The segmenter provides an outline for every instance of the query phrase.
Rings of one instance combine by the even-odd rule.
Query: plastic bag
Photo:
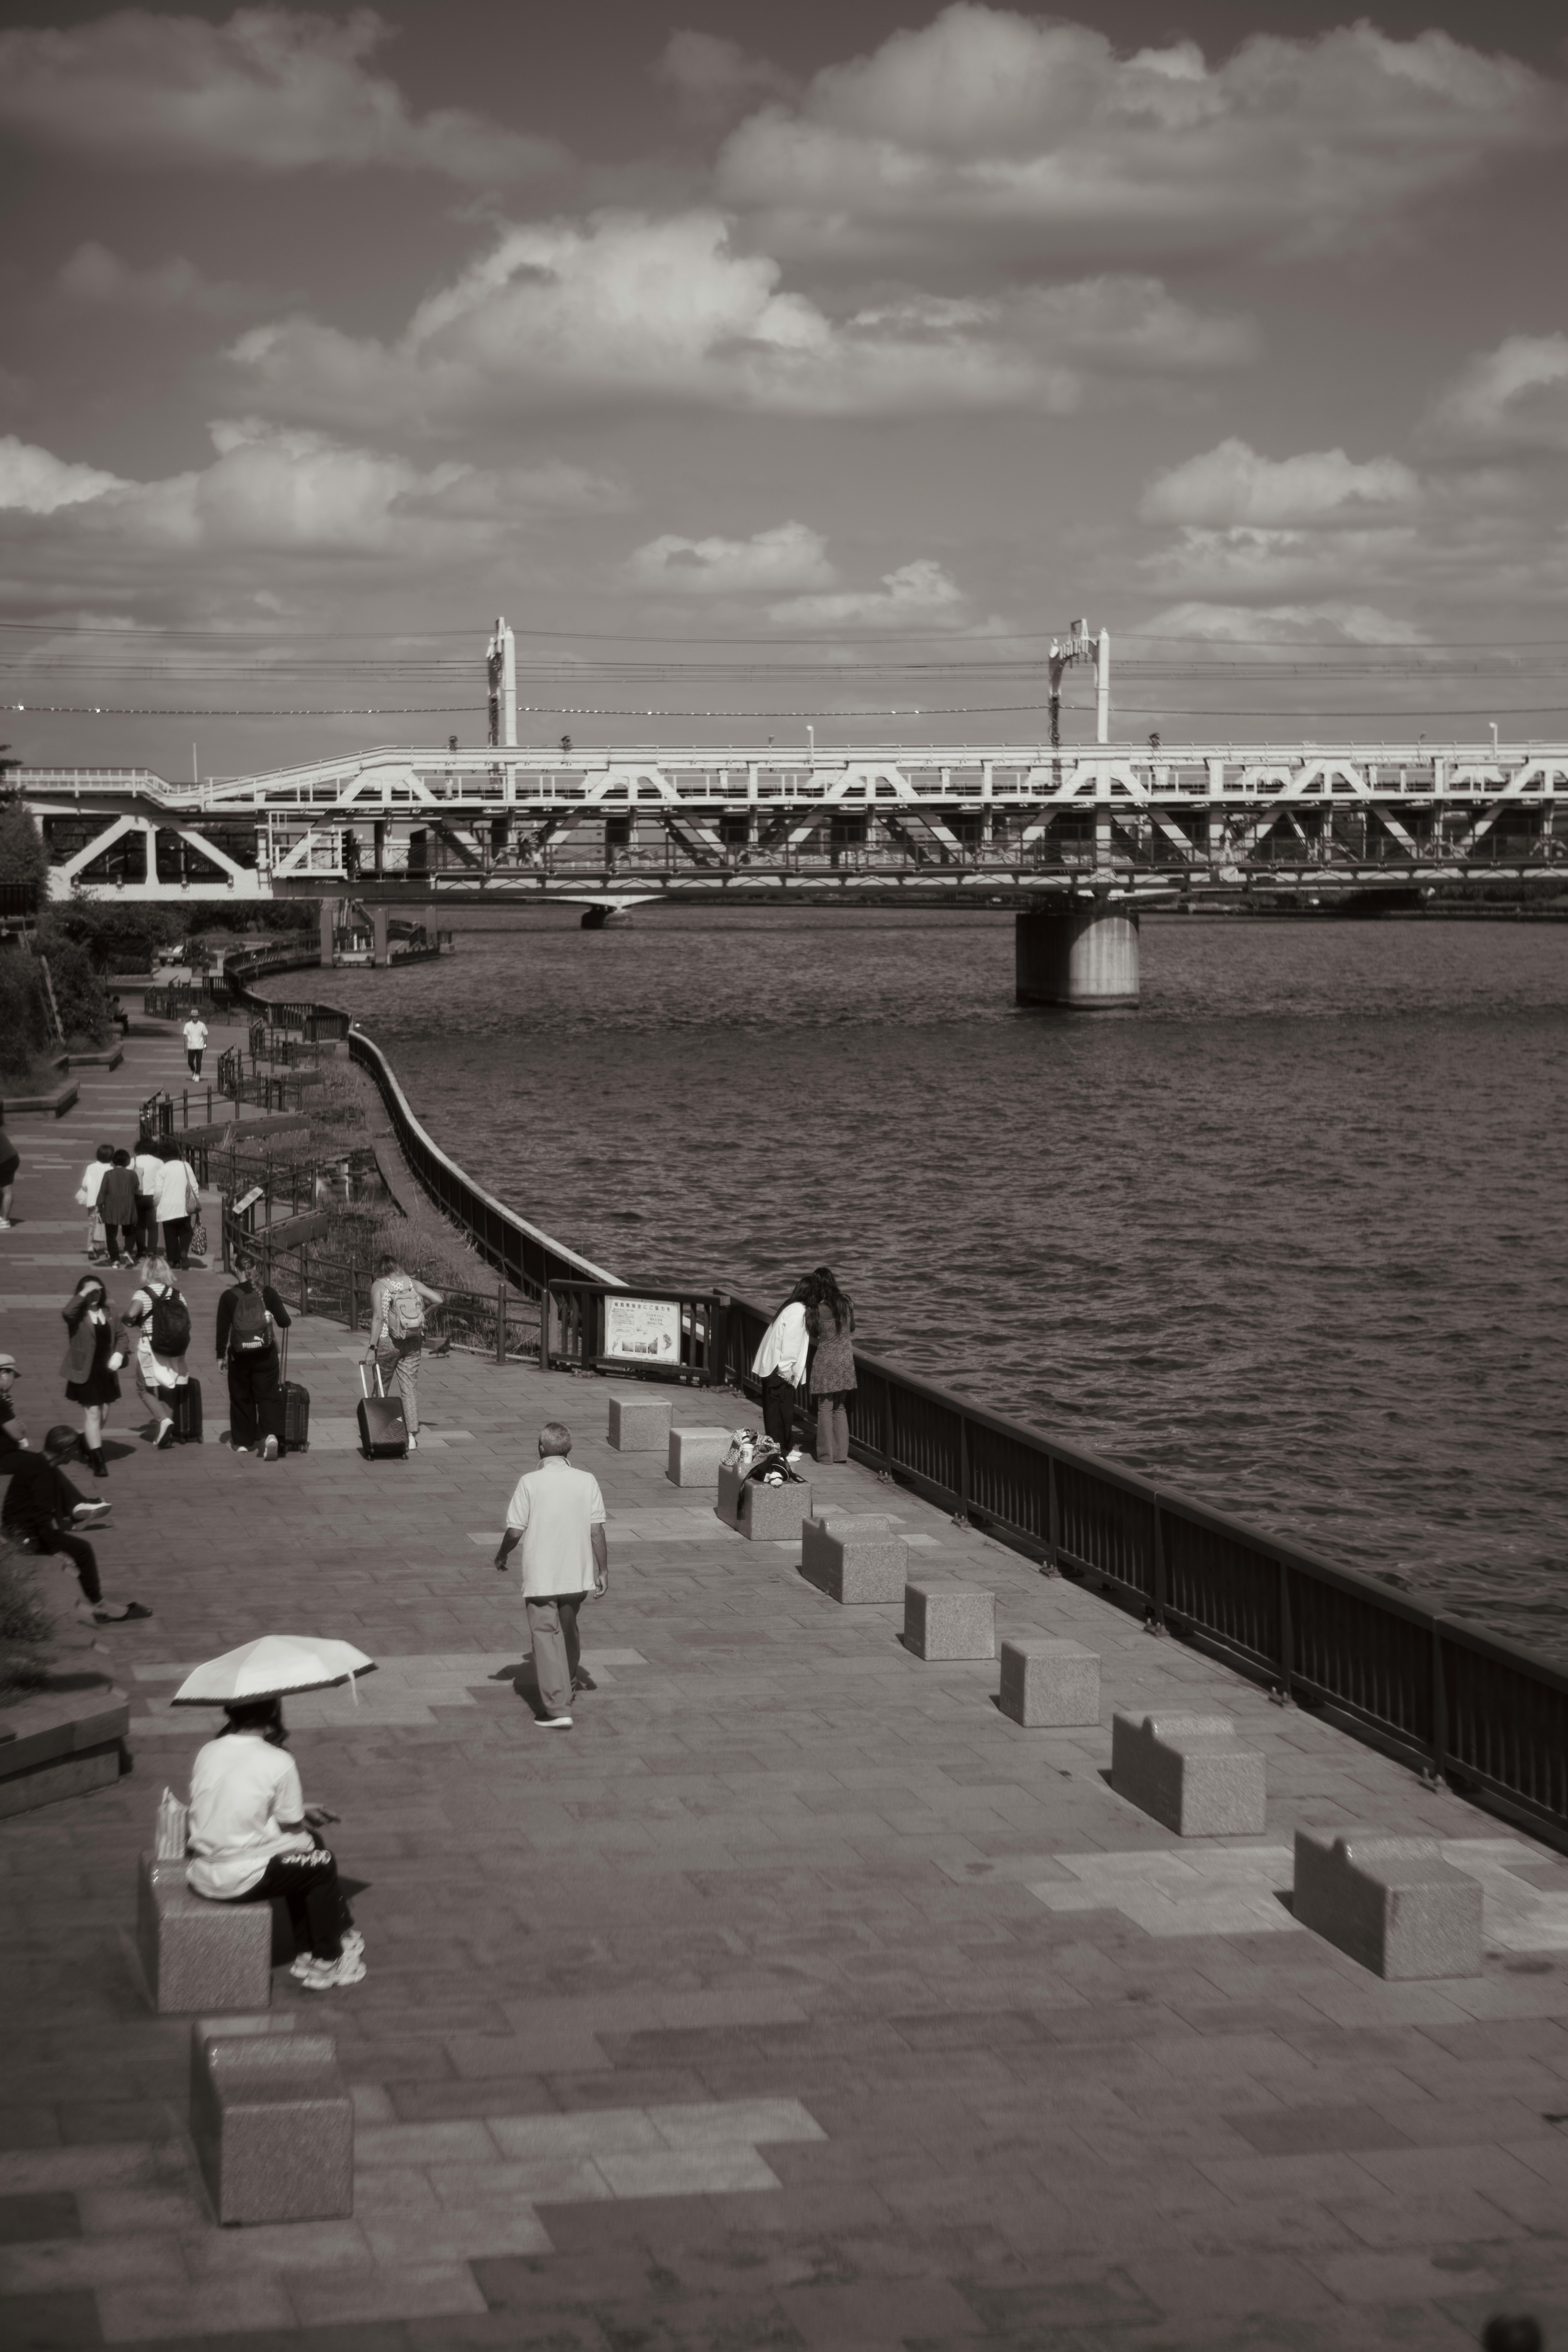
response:
[[[159,1860],[182,1860],[186,1853],[188,1809],[166,1786],[159,1801],[155,1837],[155,1857]]]

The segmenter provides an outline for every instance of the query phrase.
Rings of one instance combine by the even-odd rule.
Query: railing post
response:
[[[958,1509],[952,1516],[952,1524],[961,1527],[968,1527],[969,1477],[967,1416],[959,1409],[959,1433]]]
[[[504,1283],[497,1286],[497,1326],[496,1360],[497,1368],[504,1368],[507,1360],[507,1289]]]
[[[1166,1577],[1163,1512],[1156,1496],[1154,1506],[1150,1602],[1147,1621],[1151,1631],[1162,1633],[1166,1631]]]
[[[348,1272],[348,1328],[351,1332],[359,1328],[359,1274],[357,1262],[350,1262]]]
[[[1430,1776],[1434,1782],[1441,1782],[1446,1778],[1448,1746],[1448,1706],[1440,1622],[1434,1621],[1431,1630],[1431,1693],[1432,1755]]]
[[[549,1370],[549,1336],[550,1288],[547,1279],[540,1286],[539,1369],[546,1373]]]
[[[1060,1503],[1058,1486],[1057,1466],[1054,1455],[1048,1452],[1046,1457],[1047,1479],[1047,1513],[1048,1570],[1052,1574],[1060,1573]]]
[[[1293,1657],[1293,1627],[1291,1605],[1289,1570],[1282,1559],[1279,1563],[1279,1620],[1280,1687],[1277,1695],[1281,1705],[1290,1705],[1292,1700],[1294,1665]]]
[[[709,1295],[704,1360],[704,1384],[710,1388],[722,1385],[722,1365],[719,1335],[726,1311],[724,1294],[716,1291]]]
[[[309,1242],[302,1242],[299,1250],[300,1313],[305,1315],[309,1313]]]

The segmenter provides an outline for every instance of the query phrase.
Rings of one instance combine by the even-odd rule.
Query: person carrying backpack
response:
[[[410,1451],[417,1450],[418,1417],[417,1380],[425,1327],[425,1307],[444,1304],[443,1295],[416,1281],[391,1254],[379,1257],[371,1295],[370,1337],[364,1361],[380,1369],[383,1386],[390,1391],[394,1381],[402,1404]]]
[[[134,1294],[121,1323],[127,1354],[135,1349],[137,1388],[159,1421],[154,1443],[161,1451],[174,1445],[174,1390],[189,1381],[185,1357],[191,1338],[189,1307],[172,1281],[167,1262],[155,1256],[148,1260],[141,1286]]]
[[[278,1458],[279,1442],[274,1426],[280,1373],[276,1332],[289,1328],[291,1318],[279,1294],[270,1286],[256,1282],[255,1259],[243,1252],[235,1258],[235,1282],[221,1295],[217,1308],[215,1352],[226,1372],[230,1407],[230,1449],[237,1454],[256,1450],[270,1462]]]

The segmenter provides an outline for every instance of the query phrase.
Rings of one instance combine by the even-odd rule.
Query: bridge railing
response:
[[[1111,1462],[989,1410],[860,1350],[849,1417],[853,1457],[978,1527],[1022,1556],[1089,1582],[1143,1613],[1153,1630],[1186,1638],[1427,1772],[1484,1794],[1501,1808],[1568,1836],[1568,1673],[1508,1642]],[[627,1286],[522,1220],[471,1181],[423,1129],[381,1049],[350,1030],[350,1055],[374,1077],[409,1163],[424,1190],[509,1284],[536,1300],[559,1290],[564,1310],[541,1337],[550,1360],[591,1361],[588,1310],[570,1302]],[[674,1289],[701,1331],[699,1375],[759,1399],[750,1366],[770,1317],[752,1301]]]

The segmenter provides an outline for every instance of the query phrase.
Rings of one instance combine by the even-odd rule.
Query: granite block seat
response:
[[[711,1427],[670,1428],[667,1438],[667,1477],[678,1487],[716,1487],[720,1465],[732,1440],[728,1429]]]
[[[846,1605],[898,1603],[904,1599],[907,1568],[907,1545],[884,1515],[850,1515],[825,1509],[805,1518],[802,1528],[802,1574],[836,1601]]]
[[[774,1487],[745,1478],[740,1473],[721,1465],[718,1472],[716,1512],[727,1525],[749,1540],[786,1541],[799,1535],[812,1507],[812,1488],[806,1483],[789,1482]]]
[[[1383,1979],[1400,1979],[1473,1977],[1480,1973],[1483,1938],[1483,1900],[1480,1882],[1447,1863],[1435,1838],[1370,1832],[1321,1832],[1299,1829],[1295,1834],[1293,1911],[1297,1921]]]
[[[5,1736],[0,1742],[0,1819],[115,1783],[129,1767],[126,1750],[131,1706],[126,1694],[111,1686],[106,1659],[101,1677],[96,1670],[104,1654],[85,1638],[71,1644],[68,1635],[63,1664],[82,1669],[66,1676],[72,1687],[41,1690],[6,1709]]]
[[[1263,1754],[1242,1746],[1229,1718],[1174,1713],[1137,1717],[1118,1712],[1113,1718],[1113,1790],[1180,1836],[1208,1837],[1260,1834],[1266,1825],[1266,1773]]]
[[[1100,1662],[1097,1654],[1069,1638],[1028,1637],[1008,1639],[1001,1643],[999,1711],[1024,1727],[1041,1728],[1097,1725],[1100,1718]]]
[[[335,2038],[327,2033],[210,2032],[200,2022],[192,2029],[191,2131],[215,2217],[222,2224],[272,2223],[347,2217],[353,2210],[353,2110],[348,2084],[338,2063]]]
[[[988,1659],[995,1657],[994,1596],[991,1591],[965,1585],[931,1582],[909,1582],[904,1590],[904,1643],[918,1657],[930,1662]]]
[[[161,1860],[145,1852],[141,1858],[138,1898],[137,1947],[149,1999],[157,2014],[267,2010],[271,1997],[272,1914],[269,1903],[238,1904],[207,1900],[188,1889],[184,1860]]]
[[[663,1452],[668,1443],[674,1400],[645,1392],[628,1395],[612,1393],[609,1400],[607,1442],[612,1449],[623,1452]]]

